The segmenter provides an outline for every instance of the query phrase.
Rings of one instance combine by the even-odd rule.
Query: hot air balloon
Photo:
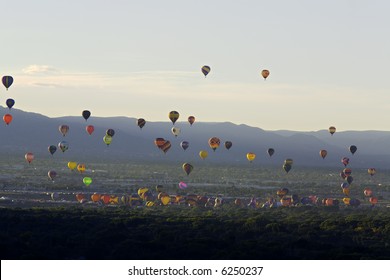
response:
[[[48,148],[48,150],[52,156],[56,151],[57,149],[58,148],[54,145],[50,145]]]
[[[167,141],[163,138],[156,138],[154,141],[154,143],[160,150],[161,148],[165,143]]]
[[[146,194],[149,190],[148,188],[144,187],[143,188],[139,188],[137,192],[140,198],[143,199],[144,199],[145,195],[145,192]]]
[[[342,170],[340,173],[340,176],[342,179],[346,179],[347,177]]]
[[[350,168],[346,168],[342,170],[344,171],[343,172],[347,177],[351,175],[352,171]]]
[[[96,203],[97,202],[99,202],[101,198],[101,195],[97,193],[95,193],[91,195],[91,200]]]
[[[232,146],[232,142],[230,141],[225,141],[224,145],[227,150],[229,150]]]
[[[169,118],[173,124],[173,126],[178,119],[180,115],[177,111],[171,111],[168,116]]]
[[[374,197],[370,197],[369,201],[372,205],[373,206],[377,204],[378,200],[378,198]]]
[[[289,191],[287,188],[281,188],[283,189],[279,189],[277,192],[277,197],[278,195],[280,199],[281,198],[290,192]]]
[[[201,68],[201,70],[205,77],[206,79],[206,77],[209,73],[211,70],[211,68],[209,66],[205,65]]]
[[[189,142],[187,141],[182,141],[180,144],[181,148],[184,150],[186,150],[189,146]]]
[[[274,153],[275,151],[273,148],[269,148],[267,151],[268,154],[271,158]]]
[[[348,186],[347,188],[343,188],[343,193],[347,196],[349,196],[350,192],[350,190]]]
[[[344,165],[346,167],[349,163],[349,158],[347,157],[343,157],[341,160],[341,161]]]
[[[113,137],[115,135],[115,131],[112,129],[107,129],[106,131],[106,135],[111,136],[109,137]]]
[[[355,145],[351,145],[349,148],[349,150],[352,154],[352,155],[357,151],[357,147]]]
[[[376,169],[374,168],[368,168],[368,174],[372,176],[376,174]]]
[[[3,121],[7,124],[5,125],[9,125],[12,121],[13,118],[11,114],[5,114],[3,117]]]
[[[246,156],[249,162],[252,163],[252,161],[256,158],[256,154],[251,152],[250,152],[246,154]]]
[[[349,184],[351,185],[353,181],[353,177],[351,176],[347,176],[347,178],[345,179],[348,183]]]
[[[83,202],[81,201],[85,199],[85,195],[81,193],[77,193],[76,196],[76,200],[79,202]]]
[[[67,165],[70,170],[74,170],[77,166],[77,162],[71,161],[70,160]]]
[[[336,128],[333,126],[331,126],[331,128],[330,126],[328,130],[331,135],[332,135],[336,132]]]
[[[6,100],[6,104],[9,109],[11,109],[14,105],[15,103],[14,99],[9,98],[9,99]]]
[[[350,198],[349,205],[351,206],[358,207],[361,203],[359,199],[352,198],[351,200]]]
[[[320,156],[324,159],[327,155],[327,151],[325,150],[320,150],[319,155],[320,153]]]
[[[209,139],[208,142],[208,143],[210,147],[211,148],[215,151],[220,145],[220,139],[216,137],[213,137]]]
[[[171,130],[172,134],[176,137],[180,134],[181,130],[180,128],[176,127],[172,127]]]
[[[195,117],[193,116],[189,116],[188,118],[188,122],[190,123],[191,127],[192,125],[195,121]]]
[[[207,158],[208,154],[208,152],[204,150],[201,150],[199,153],[200,158],[203,159]]]
[[[56,171],[52,170],[51,170],[49,171],[48,172],[48,176],[51,180],[55,180],[54,179],[57,175]]]
[[[162,145],[160,149],[165,153],[167,153],[167,151],[171,148],[171,144],[170,141],[166,140],[163,145]]]
[[[264,79],[265,81],[266,79],[269,75],[270,74],[269,70],[264,69],[264,70],[261,71],[261,74]]]
[[[342,199],[345,205],[350,205],[350,202],[351,198],[344,198]]]
[[[77,165],[77,170],[81,173],[85,172],[86,169],[86,165],[82,163],[81,163]]]
[[[30,164],[34,159],[34,154],[30,152],[29,152],[25,154],[25,158],[28,163]]]
[[[94,126],[92,125],[87,125],[86,127],[86,131],[90,136],[94,131]]]
[[[101,195],[101,198],[100,198],[104,204],[109,204],[111,199],[110,195],[104,194],[106,195]]]
[[[182,189],[186,189],[188,186],[185,182],[181,181],[180,183],[179,181],[179,188]]]
[[[167,196],[163,196],[160,198],[162,205],[163,205],[165,206],[169,204],[171,200],[169,196],[170,195],[165,195]]]
[[[284,163],[283,168],[287,174],[290,170],[291,170],[292,166],[291,164],[285,164]]]
[[[88,177],[84,177],[83,179],[83,183],[86,184],[84,185],[88,187],[92,182],[92,178]]]
[[[193,166],[192,165],[188,163],[184,163],[182,166],[183,170],[185,171],[187,175],[189,175],[193,169]]]
[[[103,138],[104,143],[108,146],[111,144],[112,140],[112,136],[107,135],[106,134]]]
[[[52,192],[54,193],[51,193],[51,199],[54,201],[58,200],[59,196],[60,195],[56,192]]]
[[[60,125],[59,127],[59,131],[61,132],[63,136],[65,136],[69,130],[69,126],[67,125]]]
[[[67,149],[68,151],[69,146],[67,142],[65,141],[61,141],[60,143],[59,141],[58,147],[62,150],[60,151],[65,152]]]
[[[137,125],[142,131],[142,129],[145,125],[146,123],[145,119],[141,118],[140,118],[138,119],[137,120]]]
[[[87,121],[91,114],[92,113],[88,110],[84,110],[83,112],[82,110],[82,117]]]
[[[373,192],[371,188],[365,188],[363,192],[366,197],[371,197],[373,194]]]
[[[3,84],[6,88],[8,91],[8,88],[12,85],[13,81],[13,77],[11,76],[3,76],[2,78],[2,82]]]
[[[349,184],[347,182],[343,182],[341,185],[341,187],[342,189],[347,188],[349,188]]]

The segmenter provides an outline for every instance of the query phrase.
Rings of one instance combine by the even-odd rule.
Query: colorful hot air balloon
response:
[[[347,182],[343,182],[341,185],[341,187],[342,189],[347,188],[349,188],[349,184]]]
[[[227,150],[229,150],[232,146],[232,142],[230,141],[225,141],[224,145]]]
[[[87,125],[86,128],[86,132],[90,135],[94,132],[94,128],[95,129],[93,125]]]
[[[206,79],[206,77],[209,73],[211,70],[211,68],[209,66],[205,65],[201,68],[201,70],[205,77]]]
[[[70,160],[67,165],[70,170],[74,170],[77,166],[77,162],[71,161]]]
[[[327,151],[325,150],[320,150],[319,155],[320,153],[320,156],[324,159],[327,155]]]
[[[3,120],[6,124],[7,125],[8,125],[12,122],[13,118],[11,114],[6,114],[3,116]]]
[[[336,128],[333,126],[331,126],[331,128],[330,126],[328,130],[331,135],[332,135],[336,132]]]
[[[106,134],[103,138],[104,143],[108,146],[111,144],[112,140],[112,136],[107,135]]]
[[[167,153],[167,151],[171,148],[171,144],[170,141],[166,140],[163,145],[162,145],[160,149],[165,153]]]
[[[374,197],[370,197],[369,201],[372,205],[373,206],[377,204],[378,200],[378,198]]]
[[[28,163],[30,164],[34,159],[34,154],[30,152],[29,152],[25,154],[25,158]]]
[[[186,189],[188,187],[186,183],[181,181],[180,183],[179,181],[179,188],[182,189]]]
[[[106,131],[106,135],[111,136],[109,137],[113,137],[115,135],[115,131],[112,129],[107,129]]]
[[[210,147],[211,148],[215,151],[220,145],[220,139],[216,137],[213,137],[209,139],[208,142],[208,143]]]
[[[176,127],[172,127],[171,130],[172,134],[176,137],[180,134],[181,130],[180,128]]]
[[[177,111],[171,111],[168,116],[169,118],[173,124],[173,126],[178,119],[180,115]]]
[[[199,153],[200,158],[203,159],[207,158],[208,154],[208,152],[204,150],[201,150]]]
[[[264,79],[265,80],[266,80],[270,73],[269,70],[264,69],[264,70],[261,71],[261,74]]]
[[[281,188],[283,189],[279,189],[277,192],[277,197],[278,195],[280,199],[281,198],[289,193],[289,190],[286,188]]]
[[[192,165],[188,163],[184,163],[182,166],[183,170],[185,171],[187,175],[189,175],[193,169],[193,166]]]
[[[275,151],[273,148],[269,148],[267,151],[268,154],[271,158],[274,153]]]
[[[2,82],[3,84],[6,88],[8,91],[8,88],[12,85],[13,81],[13,77],[11,76],[3,76],[2,78]]]
[[[349,158],[347,157],[343,157],[341,160],[341,161],[344,165],[346,167],[349,163]]]
[[[256,154],[251,152],[250,152],[246,154],[246,156],[249,162],[252,163],[252,161],[256,158]]]
[[[348,175],[346,179],[345,179],[348,183],[349,184],[351,185],[353,181],[353,177],[350,175],[349,177]]]
[[[137,120],[137,125],[142,131],[142,129],[145,125],[146,123],[145,119],[141,118],[140,118],[138,119]]]
[[[14,105],[15,103],[14,99],[9,98],[9,99],[6,100],[6,104],[9,109],[11,109]]]
[[[60,125],[59,128],[59,130],[62,134],[64,137],[68,132],[69,130],[69,126],[67,125]]]
[[[187,141],[182,141],[180,144],[181,148],[184,150],[186,150],[189,146],[189,142]]]
[[[54,145],[50,145],[48,148],[48,150],[52,156],[56,151],[57,149],[58,148]]]
[[[82,163],[81,163],[77,165],[77,169],[80,173],[84,173],[86,169],[86,165]]]
[[[292,166],[291,164],[286,164],[286,162],[283,166],[283,168],[287,174],[290,170],[291,170]]]
[[[82,115],[85,120],[87,121],[91,114],[92,113],[88,110],[84,110],[83,112],[82,110]]]
[[[95,193],[91,195],[91,200],[96,203],[97,202],[99,202],[101,198],[101,195],[97,193]]]
[[[349,150],[352,154],[352,155],[357,151],[357,147],[355,145],[351,145],[349,148]]]
[[[56,171],[52,170],[51,170],[49,171],[48,172],[48,176],[51,180],[55,180],[54,179],[57,175]]]
[[[69,146],[67,142],[65,141],[61,141],[60,143],[59,141],[58,147],[62,150],[60,151],[65,152],[67,149],[68,151]]]
[[[84,185],[88,187],[92,182],[92,178],[88,177],[84,177],[83,179],[83,183],[86,184]]]
[[[346,168],[342,170],[344,171],[343,172],[347,177],[351,175],[352,171],[350,168]]]
[[[156,138],[154,141],[154,143],[160,150],[161,148],[165,143],[167,141],[163,138]]]
[[[193,116],[189,116],[188,118],[188,122],[190,123],[191,127],[192,125],[195,121],[195,117]]]
[[[373,194],[373,192],[371,188],[365,188],[363,192],[366,197],[371,197]]]
[[[376,169],[374,168],[368,168],[368,174],[372,176],[376,174]]]

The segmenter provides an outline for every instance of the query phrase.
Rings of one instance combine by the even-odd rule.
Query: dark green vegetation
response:
[[[217,209],[203,208],[193,208],[178,206],[147,208],[108,207],[95,209],[79,207],[66,208],[0,209],[0,259],[390,259],[390,208],[364,209],[341,209],[329,207],[307,207],[264,209],[237,208],[227,205]]]

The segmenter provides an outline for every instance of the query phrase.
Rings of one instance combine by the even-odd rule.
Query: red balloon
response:
[[[91,135],[94,131],[94,126],[92,125],[88,125],[87,127],[86,125],[86,130],[89,135]]]

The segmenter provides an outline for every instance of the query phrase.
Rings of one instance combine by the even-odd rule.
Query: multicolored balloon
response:
[[[68,133],[69,129],[69,126],[67,125],[60,125],[59,128],[60,134],[61,132],[64,137],[66,137],[64,136]]]
[[[189,116],[188,118],[188,122],[190,123],[191,127],[192,125],[195,121],[195,117],[193,116]]]
[[[3,76],[2,78],[2,82],[3,84],[6,88],[8,91],[8,88],[12,85],[14,80],[12,76]]]
[[[184,163],[182,166],[183,170],[185,171],[187,175],[189,175],[193,169],[193,166],[192,165],[188,163]]]
[[[189,146],[189,142],[187,141],[182,141],[180,144],[181,148],[185,151]]]
[[[208,142],[209,146],[213,149],[214,152],[220,145],[220,139],[217,137],[213,137],[209,139]]]
[[[187,188],[188,186],[185,182],[181,181],[180,183],[179,181],[179,188],[182,189],[182,190]]]
[[[176,137],[181,133],[181,129],[178,127],[172,127],[171,130],[172,134]]]
[[[65,152],[67,149],[68,151],[69,145],[66,141],[61,141],[60,143],[59,141],[58,147],[62,150],[60,151]]]
[[[137,125],[142,131],[142,129],[145,125],[146,123],[145,119],[141,118],[140,118],[138,119],[137,120]]]
[[[25,158],[28,163],[30,164],[34,159],[34,154],[30,152],[29,152],[25,154]]]
[[[323,158],[324,160],[327,155],[327,150],[320,150],[320,152],[319,153],[322,158]]]
[[[336,128],[333,126],[331,126],[331,128],[330,126],[328,130],[331,135],[332,135],[336,132]]]
[[[269,70],[264,69],[264,70],[261,71],[261,74],[264,79],[265,80],[266,80],[270,73]]]
[[[376,174],[376,169],[374,168],[368,168],[368,173],[371,177],[372,176]]]
[[[349,164],[349,158],[347,157],[343,157],[341,160],[341,161],[345,167]]]
[[[201,68],[201,70],[205,77],[206,79],[206,77],[209,73],[211,70],[211,68],[209,66],[205,65]]]
[[[168,116],[174,126],[175,122],[179,119],[180,114],[176,111],[171,111],[168,115]]]

